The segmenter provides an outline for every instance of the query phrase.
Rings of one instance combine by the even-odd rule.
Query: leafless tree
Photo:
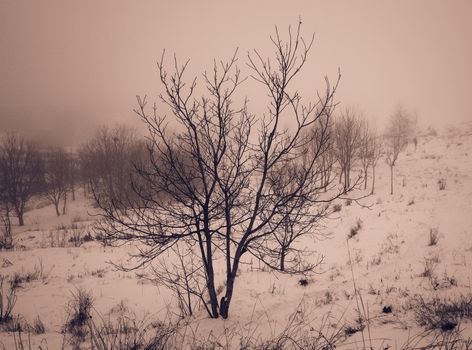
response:
[[[340,166],[340,180],[344,185],[345,191],[351,187],[351,171],[356,161],[361,144],[362,136],[361,119],[357,111],[353,107],[348,107],[342,111],[335,121],[334,133],[336,156]]]
[[[384,155],[384,139],[379,135],[378,135],[376,131],[373,131],[371,137],[371,141],[370,164],[372,168],[372,182],[371,195],[374,194],[375,188],[376,173],[376,169],[378,162]]]
[[[43,175],[43,168],[39,151],[37,146],[28,141],[23,137],[16,134],[8,134],[3,139],[0,145],[0,173],[2,178],[3,190],[3,196],[5,200],[13,209],[18,219],[20,227],[24,225],[24,217],[25,207],[27,203],[33,195],[39,193]]]
[[[9,249],[13,248],[13,241],[12,230],[11,215],[12,209],[11,204],[7,201],[5,197],[2,196],[3,190],[1,183],[0,186],[0,235],[1,233],[0,240],[0,249]],[[1,181],[1,175],[0,178]]]
[[[335,146],[335,140],[333,136],[333,124],[328,127],[329,132],[328,139],[326,145],[326,150],[320,155],[318,165],[317,165],[320,170],[320,180],[323,188],[325,192],[329,189],[333,182],[333,178],[336,176],[335,173],[334,168],[337,162]],[[316,132],[316,130],[313,131]]]
[[[88,140],[80,149],[79,154],[82,172],[86,182],[93,187],[94,191],[104,194],[111,201],[124,197],[130,190],[131,173],[134,172],[133,160],[137,160],[141,157],[142,147],[137,137],[135,130],[124,126],[118,126],[111,128],[103,127],[99,129],[92,139]]]
[[[373,144],[375,136],[372,132],[366,119],[362,119],[361,122],[360,138],[359,151],[359,157],[361,164],[363,172],[364,190],[367,189],[368,175],[368,170],[371,164],[373,156],[372,154],[373,150]]]
[[[394,174],[394,166],[396,165],[399,155],[405,149],[412,138],[414,129],[413,128],[413,121],[408,111],[399,106],[390,119],[390,122],[385,135],[386,141],[386,161],[390,168],[391,180],[391,194],[393,194],[394,188],[393,180]]]
[[[63,200],[63,214],[65,214],[67,202],[67,194],[71,189],[72,160],[69,154],[63,149],[54,149],[45,153],[44,193],[46,197],[55,207],[57,217],[61,214],[59,207],[60,201]]]
[[[324,192],[319,177],[317,164],[328,146],[331,115],[335,105],[333,98],[340,79],[332,86],[326,79],[326,89],[313,103],[303,104],[299,93],[291,87],[306,62],[313,40],[305,42],[300,34],[300,22],[295,31],[289,28],[287,41],[282,40],[277,29],[271,40],[275,48],[275,59],[266,59],[257,51],[248,54],[248,66],[255,81],[261,84],[269,98],[267,113],[259,119],[249,113],[246,100],[236,105],[237,92],[244,79],[237,65],[237,51],[228,62],[215,62],[212,71],[203,73],[204,96],[197,97],[197,78],[186,80],[187,62],[180,66],[175,56],[172,74],[167,73],[164,54],[158,64],[159,74],[164,91],[159,100],[169,109],[170,121],[155,104],[151,111],[147,107],[147,98],[138,98],[137,114],[148,128],[148,160],[135,166],[138,172],[133,181],[134,196],[128,196],[124,205],[116,202],[106,203],[98,193],[97,200],[103,211],[101,227],[111,240],[119,242],[137,241],[137,266],[121,266],[130,269],[150,263],[167,251],[182,244],[194,245],[204,277],[207,311],[211,318],[227,318],[242,257],[251,255],[273,269],[280,270],[280,266],[272,261],[272,257],[280,253],[280,245],[276,244],[275,234],[284,228],[284,208],[297,208],[300,217],[342,195],[348,188]],[[275,170],[287,165],[298,166],[297,177],[287,177],[283,193],[275,191],[270,178]],[[216,261],[224,261],[225,271],[223,296],[218,300],[215,266]],[[284,267],[291,272],[309,273],[304,268],[311,265],[298,263],[299,269]],[[316,133],[307,132],[315,126]],[[312,224],[323,218],[321,214]],[[169,130],[169,125],[174,125],[174,131]]]
[[[310,255],[314,256],[314,252],[295,246],[302,236],[309,236],[313,239],[324,237],[321,232],[317,231],[317,225],[322,217],[326,216],[328,211],[329,205],[320,205],[316,209],[304,203],[308,198],[302,197],[295,197],[280,206],[273,220],[269,224],[270,228],[273,232],[273,237],[268,237],[267,243],[268,247],[264,253],[266,261],[273,260],[270,266],[275,266],[278,260],[278,267],[281,272],[295,273],[312,271],[317,265],[322,262],[322,256],[317,260],[313,258],[311,264],[306,264],[304,257]],[[304,164],[284,164],[282,163],[270,172],[268,177],[273,193],[281,198],[294,191],[294,187],[302,180]],[[316,185],[322,188],[326,188],[322,178],[325,169],[317,168],[320,183]],[[267,247],[262,244],[261,251]]]

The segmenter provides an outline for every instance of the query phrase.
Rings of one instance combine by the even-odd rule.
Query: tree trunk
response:
[[[207,282],[208,292],[210,300],[211,310],[211,317],[216,319],[217,317],[218,319],[218,302],[215,288],[214,279],[214,273],[212,265],[211,260],[209,260],[209,265],[207,268]]]
[[[56,209],[56,215],[59,216],[60,216],[59,205],[59,201],[54,201],[55,211]]]
[[[285,271],[285,261],[286,251],[285,247],[281,247],[280,265],[280,269],[281,271]]]
[[[372,178],[372,184],[371,195],[375,194],[374,193],[375,185],[375,166],[373,166],[372,169],[373,173],[371,174],[373,175]]]
[[[394,188],[393,181],[393,167],[395,166],[391,165],[390,167],[391,179],[391,195],[393,195]]]
[[[220,315],[221,315],[223,319],[227,319],[229,315],[229,308],[231,301],[234,288],[235,276],[236,278],[237,264],[236,266],[236,270],[232,272],[229,279],[227,279],[227,283],[225,296],[221,298],[220,307]]]
[[[62,214],[65,215],[66,213],[67,197],[67,193],[64,193],[63,201],[63,205]]]
[[[364,168],[364,190],[368,189],[367,188],[367,183],[368,177],[367,173],[368,169],[366,168]]]
[[[19,223],[19,226],[24,226],[23,210],[17,210],[16,214],[17,214],[18,219]]]

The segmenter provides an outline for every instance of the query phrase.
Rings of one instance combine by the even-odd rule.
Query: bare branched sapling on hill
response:
[[[378,135],[376,131],[372,131],[370,140],[371,144],[371,150],[369,153],[370,159],[369,163],[372,168],[372,180],[371,195],[373,195],[375,190],[376,170],[377,165],[379,160],[383,157],[384,153],[384,141],[382,137]]]
[[[340,167],[339,179],[340,183],[343,183],[345,192],[352,187],[351,182],[351,171],[355,164],[359,156],[359,151],[361,147],[362,135],[362,120],[358,112],[353,108],[345,108],[337,117],[335,121],[334,132],[336,156]]]
[[[45,156],[44,190],[44,194],[49,201],[54,205],[57,217],[61,215],[59,208],[60,201],[63,200],[63,208],[62,213],[65,214],[67,202],[67,194],[71,189],[71,179],[73,170],[72,167],[72,159],[68,153],[61,149],[55,149],[46,153]]]
[[[414,125],[411,117],[408,111],[401,107],[399,107],[390,118],[390,122],[385,136],[386,140],[385,150],[387,163],[390,167],[391,183],[391,194],[393,194],[394,188],[393,178],[394,176],[394,168],[401,152],[403,152],[412,138],[414,130]]]
[[[227,318],[242,257],[250,255],[275,270],[282,270],[273,256],[280,256],[280,246],[277,242],[277,234],[285,230],[287,215],[298,215],[300,221],[314,226],[324,215],[322,208],[350,189],[332,189],[325,193],[319,175],[318,164],[329,143],[331,116],[335,104],[333,100],[339,79],[332,86],[326,79],[326,90],[314,103],[302,104],[300,94],[291,87],[295,77],[299,75],[306,62],[314,38],[307,42],[300,36],[300,23],[294,33],[290,28],[288,41],[283,41],[278,32],[271,39],[275,49],[275,59],[265,59],[257,50],[247,56],[252,78],[262,86],[269,97],[266,116],[257,117],[249,113],[246,100],[236,105],[236,93],[244,80],[238,67],[236,54],[227,62],[214,63],[212,71],[203,74],[205,94],[197,96],[197,79],[187,80],[186,75],[188,62],[180,66],[175,58],[172,74],[165,68],[165,54],[157,65],[164,91],[159,100],[171,111],[167,118],[156,105],[149,111],[146,98],[139,98],[136,112],[148,129],[148,155],[146,160],[136,165],[137,173],[133,181],[133,195],[126,196],[126,202],[106,202],[97,192],[96,196],[103,213],[102,229],[109,239],[124,242],[137,241],[137,265],[122,268],[131,268],[150,263],[175,246],[183,248],[191,244],[198,257],[198,266],[191,267],[202,271],[206,296],[203,301],[211,318]],[[275,190],[271,178],[275,172],[286,167],[294,167],[298,175],[284,178],[284,191]],[[309,273],[318,261],[297,261],[296,265],[288,266],[285,260],[284,271]],[[225,272],[221,283],[216,283],[215,268],[216,262],[223,263]],[[218,301],[217,285],[225,286],[221,297]],[[169,130],[168,123],[174,125],[174,131]]]

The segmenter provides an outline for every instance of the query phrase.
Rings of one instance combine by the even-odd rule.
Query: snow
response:
[[[419,333],[422,329],[415,324],[408,302],[416,293],[426,298],[435,295],[451,296],[470,293],[472,272],[472,125],[464,124],[435,136],[421,136],[416,152],[412,146],[400,156],[395,172],[395,194],[390,195],[388,166],[379,161],[375,194],[349,206],[341,199],[342,209],[325,222],[324,233],[330,234],[330,238],[320,241],[307,240],[302,242],[326,257],[319,273],[304,287],[298,284],[299,277],[283,275],[260,270],[256,262],[241,267],[228,320],[210,320],[202,309],[190,320],[203,338],[210,333],[216,335],[231,327],[242,329],[252,328],[257,336],[267,336],[282,328],[297,310],[308,313],[316,325],[329,311],[335,320],[351,324],[357,317],[352,274],[369,313],[371,338],[380,346],[382,337],[384,344],[402,344],[413,334]],[[95,219],[96,209],[78,191],[76,201],[69,201],[68,213],[57,218],[53,207],[38,200],[25,215],[25,227],[14,227],[15,251],[0,251],[0,262],[7,260],[13,265],[0,268],[0,275],[12,277],[15,272],[24,273],[40,269],[43,275],[37,280],[22,284],[18,291],[18,301],[13,312],[31,323],[39,315],[46,328],[46,334],[32,335],[33,348],[46,339],[49,349],[60,348],[63,340],[61,330],[67,318],[67,306],[74,292],[80,287],[92,292],[97,313],[105,314],[122,302],[139,317],[159,318],[176,309],[171,293],[162,286],[156,285],[132,272],[116,271],[109,262],[125,261],[129,247],[103,247],[97,242],[88,242],[79,247],[72,247],[68,241],[65,247],[51,247],[51,242],[61,242],[60,226],[70,227],[74,223],[86,232]],[[421,276],[425,260],[436,257],[438,262],[434,273],[441,285],[434,291],[429,279]],[[0,332],[0,340],[8,349],[13,347],[13,333]],[[345,340],[347,348],[355,348],[362,336],[359,331]],[[436,246],[428,246],[430,229],[438,229],[439,240]],[[347,240],[351,227],[359,220],[363,223],[357,235]],[[462,323],[463,335],[472,337],[472,325]],[[438,179],[446,179],[446,189],[439,190]],[[382,313],[383,306],[391,306],[393,312],[389,314]],[[352,269],[349,262],[347,241],[351,253]],[[447,284],[452,278],[457,285]],[[222,275],[223,265],[216,273]],[[362,191],[353,195],[364,195]]]

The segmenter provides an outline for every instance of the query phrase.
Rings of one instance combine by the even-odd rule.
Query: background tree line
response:
[[[390,165],[392,195],[394,169],[400,154],[414,137],[414,123],[409,113],[401,107],[393,113],[386,131],[381,136],[355,107],[337,109],[335,97],[340,77],[331,85],[327,79],[324,94],[317,94],[311,102],[305,103],[292,83],[307,61],[313,40],[304,41],[300,34],[300,22],[294,33],[290,28],[287,40],[282,39],[278,31],[271,38],[274,48],[274,58],[266,59],[256,50],[248,56],[247,66],[253,79],[268,95],[267,114],[258,119],[249,112],[246,99],[236,104],[234,96],[245,79],[237,65],[237,52],[226,62],[215,62],[211,72],[203,74],[204,94],[196,95],[197,78],[187,78],[187,62],[180,66],[175,58],[172,70],[167,69],[164,54],[158,65],[159,77],[163,90],[160,101],[171,113],[174,130],[170,129],[166,117],[159,113],[157,107],[148,110],[146,97],[138,97],[137,117],[147,126],[148,135],[142,139],[132,129],[123,127],[101,128],[75,152],[59,148],[41,148],[17,134],[8,134],[0,141],[0,197],[4,249],[12,246],[11,216],[17,217],[19,226],[25,225],[24,213],[32,197],[44,197],[52,204],[58,216],[66,213],[68,200],[74,200],[80,187],[85,197],[93,199],[102,216],[96,227],[110,242],[135,242],[138,247],[135,266],[118,266],[126,271],[152,264],[157,279],[175,292],[183,311],[191,315],[195,303],[203,307],[211,318],[227,318],[240,265],[247,258],[254,258],[269,268],[284,273],[307,275],[314,272],[323,257],[307,250],[301,242],[303,237],[315,239],[320,237],[319,224],[332,212],[331,203],[355,190],[366,190],[370,180],[370,194],[375,192],[375,170],[381,157]],[[215,271],[217,263],[224,265],[224,276],[219,283]]]

